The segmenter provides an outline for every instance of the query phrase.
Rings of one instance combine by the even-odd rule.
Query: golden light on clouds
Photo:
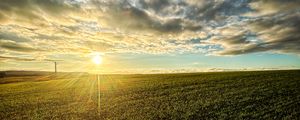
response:
[[[222,57],[233,56],[241,57],[253,54],[283,54],[292,57],[287,60],[294,60],[294,55],[299,56],[300,32],[300,17],[299,0],[218,0],[214,1],[200,0],[173,0],[168,1],[156,0],[42,0],[1,0],[0,5],[0,70],[40,70],[51,71],[53,67],[50,61],[61,60],[59,65],[60,71],[92,71],[109,72],[116,71],[121,73],[135,71],[157,71],[173,69],[188,69],[193,68],[202,70],[206,67],[212,68],[227,67]],[[283,66],[299,66],[299,60],[292,61],[285,61]],[[195,62],[202,61],[207,57],[206,66],[188,66]],[[219,57],[220,63],[215,65],[215,61],[209,60],[213,56]],[[244,64],[242,59],[238,59],[242,62],[240,66],[253,67],[249,64]],[[181,56],[181,58],[173,56]]]

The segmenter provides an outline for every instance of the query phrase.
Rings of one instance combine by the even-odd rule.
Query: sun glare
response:
[[[98,65],[102,63],[102,57],[99,55],[95,55],[92,60],[94,63]]]

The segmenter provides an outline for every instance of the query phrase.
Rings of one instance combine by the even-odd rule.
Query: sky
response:
[[[234,70],[300,69],[300,0],[295,0],[0,0],[0,71],[9,70],[31,70],[54,71],[53,61],[58,62],[58,71],[102,73],[162,73],[185,72],[223,71]],[[101,58],[101,64],[96,64],[92,61],[97,56]]]

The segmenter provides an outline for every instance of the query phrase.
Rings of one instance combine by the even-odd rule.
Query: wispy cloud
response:
[[[17,52],[33,56],[38,52],[40,56],[48,57],[54,54],[85,54],[95,51],[115,53],[145,53],[156,54],[180,52],[220,55],[232,55],[245,54],[259,52],[273,52],[299,54],[300,52],[299,34],[300,14],[299,10],[300,2],[297,0],[218,0],[211,1],[203,0],[80,0],[76,1],[70,0],[1,0],[0,5],[0,48],[8,54],[13,55]]]
[[[0,42],[0,46],[1,48],[13,51],[24,52],[31,52],[38,51],[42,51],[42,50],[31,47],[29,44],[23,43],[19,43],[14,41],[6,40],[1,40]]]
[[[0,56],[0,60],[8,60],[23,61],[52,61],[53,62],[58,61],[62,61],[64,60],[54,59],[39,59],[31,58],[19,57],[5,56]]]

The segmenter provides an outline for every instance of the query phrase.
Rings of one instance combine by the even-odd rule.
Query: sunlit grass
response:
[[[100,75],[78,74],[64,74],[40,76],[14,77],[1,78],[0,91],[0,97],[1,101],[0,106],[0,118],[7,119],[179,119],[236,118],[279,119],[281,118],[294,119],[300,114],[299,110],[300,92],[299,88],[300,78],[300,71],[273,71],[271,72],[239,72],[217,73],[183,74],[140,75]]]

